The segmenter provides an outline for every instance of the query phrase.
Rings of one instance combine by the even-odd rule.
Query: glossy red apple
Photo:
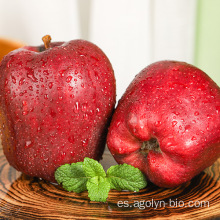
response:
[[[114,157],[118,163],[127,163],[139,168],[145,173],[149,180],[161,187],[175,187],[188,181],[215,162],[220,155],[220,88],[204,72],[193,66],[183,62],[169,61],[162,61],[151,64],[139,73],[131,83],[118,104],[111,123],[107,139],[107,145]]]
[[[2,137],[2,143],[5,155],[11,165],[18,170],[28,175],[42,178],[46,180],[54,182],[54,170],[62,164],[83,161],[84,157],[89,157],[98,160],[101,158],[105,144],[107,130],[115,103],[116,89],[114,74],[112,67],[108,59],[101,49],[89,42],[82,40],[74,40],[67,42],[62,42],[50,43],[49,40],[45,40],[45,46],[33,47],[25,47],[11,52],[3,58],[0,68],[1,77],[0,82],[0,122]]]

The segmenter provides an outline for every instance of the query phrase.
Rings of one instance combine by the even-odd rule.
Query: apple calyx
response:
[[[43,40],[45,49],[51,48],[50,47],[50,43],[52,39],[50,35],[46,35],[42,37],[42,42]]]
[[[160,146],[157,139],[156,138],[152,138],[148,141],[145,141],[142,143],[141,150],[140,149],[142,155],[147,156],[149,152],[150,151],[154,151],[159,153],[163,153],[162,152],[160,148]]]

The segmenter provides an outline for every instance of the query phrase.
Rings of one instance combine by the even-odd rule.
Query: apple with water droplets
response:
[[[149,180],[160,187],[175,187],[187,182],[215,162],[220,156],[220,89],[214,81],[206,74],[201,70],[191,65],[184,62],[174,61],[159,61],[148,66],[139,73],[131,83],[119,102],[112,119],[107,138],[107,146],[118,163],[125,163],[130,164],[138,168],[144,172]]]
[[[114,108],[116,95],[116,87],[113,69],[109,60],[102,50],[90,42],[83,40],[72,40],[68,42],[50,42],[50,36],[43,37],[44,45],[35,47],[28,46],[15,50],[4,57],[1,63],[0,70],[1,75],[0,84],[0,126],[2,142],[5,156],[11,165],[18,170],[30,176],[42,178],[49,181],[54,182],[54,171],[62,164],[82,161],[86,157],[92,158],[97,160],[101,159],[105,145],[107,131]]]

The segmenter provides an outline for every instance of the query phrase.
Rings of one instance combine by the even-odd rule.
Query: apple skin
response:
[[[95,45],[87,41],[81,40],[73,40],[68,42],[59,42],[51,43],[49,48],[45,50],[44,46],[34,47],[28,46],[11,52],[3,58],[0,68],[1,77],[0,84],[0,127],[2,135],[2,143],[5,155],[11,166],[27,175],[41,178],[55,183],[54,172],[61,164],[83,161],[86,156],[100,161],[104,150],[108,128],[115,104],[116,92],[116,87],[114,73],[110,62],[102,50]]]
[[[131,83],[122,97],[118,104],[112,119],[107,138],[107,144],[110,151],[118,163],[126,163],[134,166],[138,168],[146,174],[147,178],[157,186],[167,188],[176,187],[190,180],[206,168],[213,164],[220,156],[220,89],[213,80],[202,71],[195,67],[184,62],[172,61],[161,61],[151,64],[140,72]]]

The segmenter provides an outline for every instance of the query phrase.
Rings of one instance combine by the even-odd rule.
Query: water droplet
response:
[[[197,139],[194,135],[191,139],[192,141],[197,140]]]
[[[193,115],[198,116],[199,114],[199,112],[197,111],[193,113],[195,114]]]
[[[185,128],[186,132],[187,131],[189,130],[191,126],[190,125],[186,125]]]
[[[65,157],[66,155],[66,153],[62,151],[61,150],[60,155],[58,159],[58,161],[62,161]]]
[[[8,67],[6,68],[10,68],[11,64],[11,60],[8,61],[6,66]]]
[[[68,137],[68,141],[73,144],[74,142],[74,136],[72,135]]]
[[[216,112],[219,113],[220,111],[220,106],[216,106]]]
[[[88,118],[88,114],[85,113],[83,116],[83,117],[86,121]]]
[[[49,75],[49,71],[48,70],[44,70],[43,73],[43,74],[48,75]]]
[[[99,108],[96,108],[96,111],[97,115],[100,115],[101,113]]]
[[[26,141],[25,144],[25,148],[28,148],[32,146],[32,141],[28,140],[30,141]]]
[[[13,83],[16,84],[16,78],[13,76],[11,76],[12,80]]]
[[[60,96],[58,98],[60,101],[64,99],[62,98],[64,97]]]
[[[179,71],[179,68],[177,67],[173,67],[173,69],[171,70],[175,71]]]
[[[161,121],[157,121],[153,124],[157,127],[159,127],[161,125]]]
[[[52,109],[49,110],[50,115],[54,118],[56,117],[56,112]]]
[[[73,89],[73,87],[69,86],[68,89],[70,91],[74,90]]]
[[[45,158],[43,159],[45,163],[48,163],[49,162],[49,158]]]
[[[24,115],[24,116],[28,114],[28,111],[24,111],[23,110],[22,115]]]
[[[25,81],[25,78],[21,78],[19,82],[19,85],[23,85]]]
[[[169,84],[169,89],[174,89],[174,84]]]
[[[86,112],[87,108],[87,103],[83,103],[81,108],[83,112]]]
[[[53,83],[51,81],[48,85],[50,89],[53,87]]]
[[[100,78],[97,72],[95,71],[94,73],[97,80],[101,79]]]
[[[154,159],[155,158],[151,159],[151,163],[155,163],[157,161]]]
[[[116,127],[119,127],[121,123],[119,120],[116,124]]]
[[[73,77],[72,76],[68,76],[66,79],[67,84],[68,83],[71,82],[71,81]]]
[[[78,113],[79,109],[79,104],[80,103],[76,102],[73,108],[73,111],[76,113]]]
[[[82,146],[85,147],[87,146],[89,141],[87,140],[89,139],[86,139],[82,141]]]
[[[178,115],[181,113],[175,111],[174,113],[173,111],[173,114]]]
[[[22,105],[25,106],[27,105],[27,102],[26,101],[22,101]]]
[[[64,74],[66,70],[60,70],[59,73],[62,78],[65,74]]]
[[[48,99],[48,94],[45,94],[44,97],[46,99]]]
[[[172,124],[173,128],[177,123],[177,121],[173,121]]]
[[[208,120],[209,119],[212,119],[212,115],[207,115]]]
[[[30,91],[33,91],[33,87],[31,86],[28,87]]]
[[[76,97],[72,94],[70,94],[70,97],[72,98]]]
[[[94,115],[94,110],[91,109],[89,112],[90,117],[91,116]]]
[[[37,79],[34,74],[34,70],[31,68],[27,67],[25,68],[27,71],[27,77],[31,79],[33,82],[37,82]]]
[[[18,95],[14,92],[16,91],[13,91],[13,94],[12,94],[14,98]],[[10,94],[10,90],[9,90],[6,92]],[[12,101],[12,96],[11,99]]]
[[[85,88],[85,86],[82,82],[81,87],[84,88]]]
[[[132,132],[134,135],[137,131],[137,130],[134,126],[134,128],[132,128]]]

